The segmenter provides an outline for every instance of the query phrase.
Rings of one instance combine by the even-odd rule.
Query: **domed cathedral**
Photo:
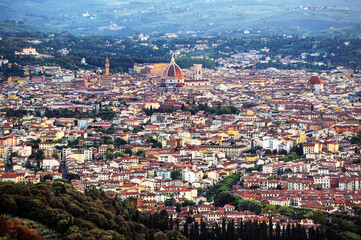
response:
[[[182,92],[185,90],[204,90],[210,88],[210,84],[209,80],[203,80],[202,71],[202,64],[196,64],[193,66],[194,70],[194,79],[190,79],[184,80],[184,75],[182,70],[175,62],[174,56],[172,58],[171,63],[167,65],[163,72],[162,77],[162,82],[160,86],[162,93],[174,92],[175,93]]]
[[[307,84],[307,88],[311,90],[313,90],[311,91],[317,94],[320,93],[323,89],[323,83],[319,76],[313,76],[308,80]]]
[[[184,87],[184,77],[182,69],[175,63],[175,59],[172,56],[171,63],[167,65],[163,72],[162,77],[162,82],[160,86],[162,93],[174,92],[175,93],[183,91]]]

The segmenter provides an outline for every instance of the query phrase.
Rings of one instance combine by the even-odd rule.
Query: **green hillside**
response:
[[[152,239],[157,238],[164,239],[168,239],[167,234],[170,236],[176,236],[180,239],[185,239],[178,231],[168,231],[168,215],[165,211],[153,215],[154,223],[149,223],[148,216],[139,213],[135,207],[128,201],[122,201],[110,199],[94,190],[87,194],[76,191],[71,185],[60,182],[56,182],[52,184],[48,183],[30,184],[29,185],[9,183],[0,183],[0,220],[2,224],[0,228],[0,238],[8,236],[12,232],[5,225],[9,225],[9,221],[18,225],[16,232],[21,235],[14,239],[39,239],[38,235],[45,239],[139,239]],[[145,226],[152,224],[151,229]]]

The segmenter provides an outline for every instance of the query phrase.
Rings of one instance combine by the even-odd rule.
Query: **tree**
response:
[[[44,175],[42,179],[42,182],[46,182],[47,180],[51,180],[49,181],[53,180],[53,176],[48,174],[46,175]]]
[[[136,155],[141,157],[145,157],[145,152],[140,150],[136,153]]]
[[[198,187],[197,189],[197,193],[200,194],[204,193],[205,191],[202,187]]]
[[[68,173],[66,177],[66,178],[69,182],[74,179],[79,180],[80,180],[80,176],[78,174],[72,173]]]
[[[293,208],[287,206],[283,206],[279,208],[279,212],[283,215],[286,216],[291,217],[294,215],[294,211]]]
[[[132,149],[130,148],[126,148],[125,150],[125,154],[127,154],[131,155],[132,153]]]
[[[185,199],[182,204],[183,207],[188,206],[195,206],[195,202],[193,200]]]
[[[267,204],[262,210],[262,212],[267,213],[269,212],[274,213],[278,213],[278,211],[275,205]]]
[[[106,158],[109,160],[113,160],[114,156],[113,152],[109,150],[106,150]]]
[[[176,201],[174,198],[169,198],[164,201],[165,206],[175,206],[177,202]]]
[[[121,157],[122,158],[125,156],[124,153],[118,151],[114,153],[114,157],[117,158]]]
[[[276,178],[276,176],[272,175],[268,177],[268,180],[275,180]]]
[[[52,157],[59,160],[60,158],[59,154],[56,152],[55,151],[52,155]]]
[[[179,169],[176,169],[171,172],[171,177],[173,180],[178,179],[182,179],[182,177],[181,173]]]
[[[293,172],[291,168],[286,168],[284,171],[284,173],[292,173]]]
[[[116,138],[115,141],[115,145],[119,146],[122,145],[126,145],[127,143],[128,142],[121,138]]]
[[[310,213],[310,218],[314,220],[317,223],[321,224],[325,224],[326,222],[327,217],[325,213],[319,210],[316,210]]]

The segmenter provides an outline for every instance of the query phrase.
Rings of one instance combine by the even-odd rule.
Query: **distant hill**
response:
[[[80,0],[76,1],[38,0],[29,1],[17,0],[0,0],[0,20],[20,20],[30,25],[55,31],[69,31],[74,34],[97,35],[124,35],[141,32],[148,33],[173,33],[205,35],[218,34],[236,30],[243,31],[248,30],[255,33],[266,34],[286,33],[309,34],[320,31],[332,30],[357,24],[361,22],[361,6],[358,0],[321,0],[314,2],[303,0],[298,1],[286,0],[260,0],[256,1],[250,0],[239,1],[225,0],[157,0],[121,1],[111,0]]]

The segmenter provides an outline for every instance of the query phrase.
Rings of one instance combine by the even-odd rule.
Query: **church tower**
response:
[[[84,85],[87,89],[88,85],[88,76],[86,73],[84,76]]]
[[[109,64],[109,59],[107,56],[105,66],[105,75],[107,75],[108,77],[109,73],[110,63]]]
[[[202,68],[202,64],[194,64],[193,68],[194,66],[195,76],[195,80],[201,80],[203,79]]]

